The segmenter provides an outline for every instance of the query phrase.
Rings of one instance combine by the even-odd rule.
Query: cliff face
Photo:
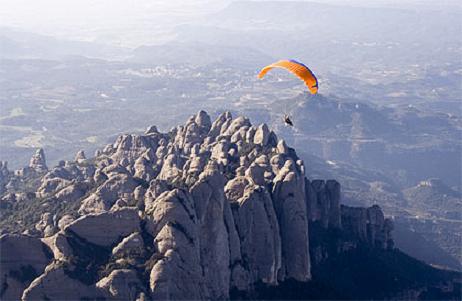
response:
[[[35,208],[42,213],[39,220],[22,235],[3,234],[2,239],[2,298],[30,300],[40,299],[55,300],[82,298],[120,300],[178,299],[228,299],[231,291],[252,291],[257,283],[276,286],[286,281],[308,282],[312,279],[311,266],[342,252],[362,246],[384,249],[392,247],[391,225],[378,206],[367,208],[352,208],[340,205],[340,185],[336,181],[310,180],[305,178],[305,166],[292,149],[264,124],[254,127],[246,117],[233,118],[229,112],[220,115],[213,123],[205,112],[200,112],[182,125],[162,134],[151,126],[143,135],[123,135],[89,159],[80,151],[73,162],[66,161],[47,171],[44,154],[40,149],[32,159],[30,167],[14,174],[7,171],[6,164],[2,162],[3,207],[13,207],[22,202],[38,204]],[[341,232],[343,237],[335,240],[335,249],[320,243],[310,246],[317,232],[310,226],[323,231]],[[33,182],[26,185],[24,170],[31,169],[37,175]],[[10,221],[19,228],[31,221]],[[29,252],[22,252],[25,243]]]

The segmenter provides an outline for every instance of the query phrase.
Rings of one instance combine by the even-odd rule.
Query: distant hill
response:
[[[168,64],[179,65],[219,67],[220,66],[233,66],[237,68],[242,68],[255,69],[275,59],[250,46],[229,46],[212,43],[206,43],[187,41],[189,42],[173,42],[162,45],[152,46],[143,46],[134,50],[132,56],[129,60],[130,62],[145,63],[163,65]]]
[[[357,101],[320,95],[312,96],[304,94],[294,98],[275,101],[273,105],[283,111],[291,112],[296,128],[296,133],[280,127],[287,135],[291,135],[296,146],[310,145],[310,152],[327,160],[348,162],[357,164],[361,167],[368,169],[378,169],[404,188],[414,185],[424,179],[434,177],[443,178],[450,186],[460,185],[462,178],[460,171],[462,144],[459,138],[461,134],[461,120],[451,118],[444,114],[427,113],[413,108],[385,108]]]
[[[416,232],[415,225],[416,221],[412,222],[405,218],[394,218],[394,236],[396,245],[400,248],[400,250],[418,259],[435,266],[458,270],[462,270],[461,258],[456,248],[451,249],[447,248],[445,251],[442,247],[443,243],[437,241],[427,233],[423,232],[418,228]],[[439,233],[440,236],[446,235],[446,233]],[[441,240],[444,237],[440,237]]]
[[[127,49],[91,42],[55,39],[57,38],[44,35],[21,31],[5,27],[0,27],[0,58],[5,59],[46,59],[55,60],[70,56],[84,56],[92,58],[119,59],[125,57],[127,53]]]
[[[210,15],[205,22],[210,28],[192,25],[178,30],[180,40],[195,40],[212,44],[232,45],[249,45],[249,40],[255,48],[277,57],[296,57],[320,68],[329,68],[356,64],[362,65],[367,61],[383,61],[390,65],[417,63],[427,60],[456,61],[458,55],[455,47],[460,47],[460,42],[449,37],[457,36],[461,29],[459,19],[461,11],[457,9],[444,11],[382,8],[371,8],[323,4],[303,1],[235,1],[220,12]],[[217,34],[216,28],[220,29],[221,34]],[[423,46],[428,51],[421,51]]]
[[[436,211],[442,216],[452,219],[462,219],[462,194],[458,191],[454,190],[446,185],[444,182],[439,179],[429,179],[420,182],[418,185],[404,190],[404,194],[410,205],[419,208],[425,208],[429,211]]]

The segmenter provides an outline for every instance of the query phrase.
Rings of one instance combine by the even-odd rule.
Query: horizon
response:
[[[392,9],[410,9],[414,10],[439,9],[443,10],[462,9],[462,3],[454,0],[439,1],[438,3],[428,0],[408,0],[404,1],[392,0],[376,0],[372,1],[358,0],[329,0],[325,1],[317,0],[276,0],[240,0],[236,1],[228,0],[196,0],[192,1],[182,0],[163,0],[159,1],[139,0],[135,4],[121,0],[80,1],[76,0],[61,1],[57,0],[44,0],[36,1],[20,0],[16,1],[6,0],[1,0],[0,27],[31,33],[44,35],[65,40],[96,42],[117,46],[133,48],[146,45],[163,43],[171,39],[170,34],[176,27],[193,20],[198,20],[218,12],[234,2],[301,2],[323,4],[339,6],[364,7]],[[156,32],[158,38],[144,37],[148,31]],[[139,36],[133,39],[129,36],[134,34]]]

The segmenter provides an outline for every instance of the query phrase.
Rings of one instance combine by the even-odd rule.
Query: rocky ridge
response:
[[[231,291],[251,291],[257,283],[275,286],[289,280],[307,282],[312,279],[312,266],[337,253],[363,246],[384,249],[392,248],[391,225],[377,205],[370,208],[356,208],[340,205],[340,184],[333,180],[308,180],[305,176],[306,167],[291,148],[264,124],[255,126],[245,117],[232,118],[230,112],[222,113],[214,122],[203,110],[166,134],[152,126],[142,135],[124,134],[88,159],[82,151],[76,155],[75,161],[63,161],[48,171],[42,149],[36,152],[28,168],[9,173],[6,163],[0,163],[1,207],[7,208],[26,203],[36,204],[43,212],[31,227],[24,227],[27,221],[16,220],[17,229],[24,229],[23,234],[4,234],[0,239],[2,251],[2,299],[26,300],[45,299],[49,300],[106,298],[110,300],[201,299],[229,299]],[[309,246],[314,236],[312,228],[339,231],[346,235],[337,240],[335,251],[320,244]],[[27,243],[27,253],[17,252]]]

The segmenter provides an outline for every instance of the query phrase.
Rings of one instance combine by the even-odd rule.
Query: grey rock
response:
[[[311,221],[319,221],[324,228],[340,228],[341,224],[340,207],[340,184],[334,180],[329,180],[326,182],[323,180],[314,180],[311,182],[307,179],[305,184],[306,191],[308,214]]]
[[[57,193],[56,193],[55,197],[61,201],[68,202],[74,202],[82,198],[87,193],[88,189],[89,188],[87,184],[81,182],[77,182],[79,183],[71,184],[61,190]]]
[[[93,181],[97,184],[101,184],[102,183],[108,179],[108,176],[103,172],[101,168],[97,168],[95,172],[93,177]]]
[[[134,177],[136,177],[143,180],[148,182],[155,178],[157,176],[157,172],[153,169],[154,162],[150,161],[147,157],[147,155],[143,156],[142,156],[135,160],[134,167]]]
[[[279,154],[288,154],[288,147],[285,142],[284,140],[279,140],[279,141],[277,145],[277,150]]]
[[[39,197],[45,197],[50,195],[66,187],[67,186],[71,183],[70,181],[62,178],[56,178],[44,178],[40,186],[37,190],[37,193]]]
[[[10,172],[9,173],[8,166],[8,162],[6,161],[0,161],[0,179],[2,179],[8,176]]]
[[[75,219],[70,215],[64,215],[58,222],[58,228],[62,230],[64,229],[64,227],[71,223]]]
[[[43,231],[44,228],[48,225],[53,224],[53,216],[51,213],[47,212],[43,213],[42,212],[40,220],[35,226],[35,228],[39,231]]]
[[[265,145],[267,145],[268,141],[270,137],[270,132],[268,126],[265,124],[261,124],[257,129],[254,136],[253,141],[254,144]]]
[[[284,166],[279,172],[274,179],[274,185],[272,194],[276,213],[277,214],[280,228],[282,247],[282,263],[278,278],[281,281],[288,278],[292,278],[301,281],[308,281],[311,277],[311,269],[309,249],[308,228],[308,221],[305,197],[305,186],[304,175],[300,174],[292,160],[287,160]]]
[[[79,150],[76,154],[75,158],[74,160],[79,163],[80,162],[82,162],[87,159],[86,158],[84,150]]]
[[[52,259],[52,255],[48,247],[37,238],[21,235],[5,234],[0,237],[0,272],[1,282],[3,287],[1,296],[2,300],[20,300],[24,289],[39,275],[43,272],[45,268]]]
[[[243,197],[246,187],[250,186],[253,182],[252,179],[249,178],[245,176],[239,176],[227,182],[225,189],[225,191],[227,198],[231,203],[235,203],[237,202]]]
[[[207,289],[208,296],[213,299],[224,299],[228,298],[229,292],[230,274],[229,267],[230,262],[229,237],[224,219],[225,203],[224,186],[225,182],[225,178],[219,170],[216,164],[210,162],[200,176],[198,181],[194,184],[190,191],[194,201],[198,223],[201,264]]]
[[[2,194],[5,192],[7,183],[9,182],[10,171],[8,170],[7,163],[8,165],[7,161],[0,161],[0,194]]]
[[[43,151],[37,153],[32,165],[14,174],[8,172],[5,164],[0,162],[0,189],[9,187],[14,193],[2,193],[1,207],[32,199],[31,195],[13,191],[23,186],[21,176],[31,175],[41,180],[35,197],[54,197],[46,202],[61,202],[66,210],[79,203],[78,214],[66,215],[57,222],[57,215],[44,214],[34,230],[27,233],[46,236],[31,243],[34,254],[39,246],[51,251],[55,261],[48,254],[37,272],[26,281],[17,281],[8,276],[6,294],[13,293],[18,300],[25,287],[24,299],[91,299],[126,300],[229,299],[231,290],[247,291],[254,288],[256,283],[275,285],[289,279],[305,282],[311,279],[311,251],[315,263],[331,255],[323,246],[309,250],[309,221],[315,230],[332,229],[343,232],[349,238],[336,241],[336,253],[363,245],[385,248],[392,247],[391,231],[394,225],[384,215],[379,207],[355,208],[340,205],[340,185],[336,181],[306,180],[304,163],[291,148],[264,124],[254,127],[246,117],[233,118],[229,112],[222,113],[213,123],[205,112],[201,111],[164,135],[154,125],[141,135],[121,135],[93,159],[87,161],[79,151],[75,161],[67,161],[47,172]],[[77,272],[89,264],[92,272],[86,278]],[[28,249],[23,243],[12,246],[9,255],[17,248]],[[95,269],[106,275],[101,279],[96,279]],[[22,249],[18,254],[30,261]]]
[[[159,132],[156,126],[155,125],[151,125],[153,126],[150,126],[146,129],[145,134],[158,134]]]
[[[245,141],[247,143],[252,145],[254,142],[254,137],[257,130],[255,126],[251,126],[248,130],[246,134]]]
[[[150,182],[149,187],[146,192],[144,201],[145,205],[145,211],[150,211],[154,203],[154,202],[160,195],[169,190],[168,183],[163,180],[155,179]]]
[[[244,195],[237,200],[238,206],[234,206],[233,210],[236,224],[239,235],[242,255],[244,262],[244,266],[248,267],[249,277],[252,283],[260,281],[264,283],[273,284],[277,284],[278,280],[278,273],[281,267],[281,240],[279,234],[279,227],[276,215],[270,195],[267,190],[260,186],[248,185],[244,190]]]
[[[40,173],[46,172],[48,169],[46,163],[45,154],[43,149],[42,148],[38,148],[36,152],[31,158],[30,160],[29,167],[33,170]]]
[[[163,163],[162,168],[157,178],[161,180],[172,181],[177,178],[182,176],[182,171],[183,165],[185,162],[184,158],[176,154],[171,154],[167,155]]]
[[[374,247],[385,248],[392,247],[393,243],[391,232],[393,228],[393,224],[391,220],[385,219],[382,211],[380,207],[376,205],[374,205],[368,208],[356,207],[341,205],[341,215],[342,229],[351,236],[355,237],[358,241]]]
[[[217,118],[213,123],[210,130],[208,135],[212,140],[212,142],[216,140],[214,139],[226,130],[232,119],[231,113],[230,112],[226,112],[221,114],[217,117]]]
[[[64,231],[61,231],[50,237],[43,238],[42,240],[51,250],[53,254],[55,260],[64,261],[73,256],[73,251],[71,247],[68,242],[66,235],[65,236]]]
[[[269,166],[261,165],[254,163],[252,163],[249,168],[245,171],[245,176],[246,176],[251,179],[256,185],[260,185],[264,186],[266,183],[265,177],[265,173],[270,171],[270,170]]]
[[[142,236],[137,232],[131,234],[122,240],[112,251],[112,255],[116,257],[119,257],[128,254],[136,254],[138,255],[143,253],[144,251],[144,242]]]
[[[217,142],[213,147],[211,155],[211,158],[216,160],[216,162],[223,165],[227,165],[228,163],[228,154],[230,147],[230,143],[226,140],[222,140],[218,142]]]
[[[152,133],[148,135],[123,135],[119,136],[114,144],[113,149],[110,157],[116,162],[121,162],[125,159],[127,163],[121,164],[125,166],[131,164],[139,157],[148,151],[154,155],[157,149],[159,140],[162,138],[161,135],[156,135]]]
[[[110,172],[110,177],[102,184],[97,188],[95,193],[91,194],[90,196],[83,200],[79,210],[79,214],[94,213],[110,210],[110,209],[118,199],[134,199],[133,193],[138,184],[131,175],[118,173],[112,174]]]
[[[107,298],[108,296],[105,291],[93,285],[87,285],[79,281],[68,276],[62,267],[59,264],[53,263],[47,267],[45,272],[33,281],[27,289],[23,292],[22,300],[26,301],[39,300],[81,300],[86,299],[93,300],[98,298],[103,299]]]
[[[124,237],[134,232],[140,232],[140,219],[138,215],[137,209],[131,208],[125,208],[120,210],[112,212],[105,212],[97,214],[91,214],[83,216],[70,224],[64,228],[64,232],[71,232],[88,241],[97,245],[104,246],[109,246],[117,242],[122,237]]]
[[[155,260],[150,275],[150,283],[151,297],[154,299],[171,300],[180,299],[201,299],[205,298],[205,290],[203,285],[202,270],[200,263],[200,255],[198,229],[197,220],[194,208],[194,202],[189,194],[185,191],[175,189],[159,196],[151,209],[146,212],[147,223],[146,228],[149,233],[155,237],[154,244],[158,251],[158,255]]]
[[[223,134],[229,136],[231,136],[236,133],[243,127],[247,127],[247,128],[251,126],[250,122],[247,117],[240,116],[236,118],[235,118],[229,125],[226,130]]]
[[[144,286],[138,277],[136,271],[127,269],[119,269],[113,271],[106,277],[102,279],[96,283],[96,287],[106,290],[111,296],[110,300],[119,300],[123,301],[136,300],[138,294],[144,290]]]
[[[202,110],[198,112],[195,117],[195,123],[200,127],[202,132],[204,133],[208,133],[210,131],[212,123],[211,122],[210,116],[204,111],[203,112]]]

